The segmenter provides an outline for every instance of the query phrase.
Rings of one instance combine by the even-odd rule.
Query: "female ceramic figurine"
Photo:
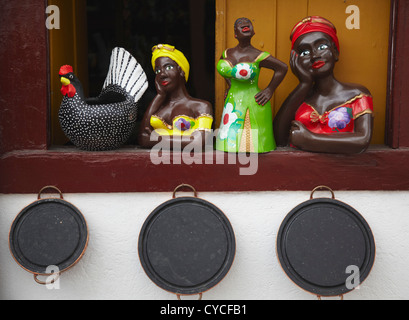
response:
[[[216,150],[228,152],[248,152],[263,153],[272,151],[277,148],[273,134],[273,119],[270,101],[275,90],[285,77],[288,67],[282,62],[274,58],[267,52],[262,52],[251,45],[251,39],[255,34],[252,23],[248,18],[240,18],[234,23],[235,36],[239,43],[235,48],[226,49],[216,69],[226,80],[228,87],[220,130],[216,139]],[[259,74],[262,67],[271,69],[275,71],[274,77],[267,88],[261,91],[258,85]]]
[[[340,48],[336,29],[332,23],[322,17],[312,16],[304,19],[295,26],[291,33],[292,47],[290,64],[293,72],[299,80],[299,84],[282,105],[274,121],[275,136],[279,146],[285,146],[289,143],[293,146],[305,151],[329,153],[359,153],[365,151],[369,145],[372,137],[373,121],[373,102],[370,92],[363,86],[356,84],[350,84],[339,82],[334,76],[334,68],[339,56]]]
[[[213,112],[211,104],[209,102],[193,98],[188,94],[186,87],[186,83],[189,77],[190,65],[183,53],[171,46],[166,44],[159,44],[153,48],[152,63],[153,68],[156,74],[155,83],[157,91],[157,95],[151,103],[146,112],[142,121],[141,130],[139,136],[139,144],[143,147],[149,148],[159,144],[157,140],[151,141],[151,135],[154,131],[162,140],[165,139],[169,144],[170,149],[174,149],[174,145],[182,148],[193,142],[205,147],[205,131],[211,130],[213,121]],[[178,142],[174,144],[176,137]]]

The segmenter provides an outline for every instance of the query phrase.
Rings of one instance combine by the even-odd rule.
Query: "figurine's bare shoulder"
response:
[[[371,95],[371,92],[364,86],[360,84],[350,83],[344,83],[343,86],[345,91],[349,93],[349,95],[353,96],[366,95]]]
[[[213,108],[210,102],[203,100],[193,98],[192,103],[192,108],[194,109],[196,116],[199,116],[205,114],[214,116],[213,115]]]

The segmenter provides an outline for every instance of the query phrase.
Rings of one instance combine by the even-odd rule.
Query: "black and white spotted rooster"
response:
[[[74,73],[71,66],[62,66],[59,73],[62,84],[61,92],[64,96],[60,107],[59,114],[60,125],[66,135],[74,145],[83,150],[94,151],[114,150],[126,143],[136,126],[138,102],[148,88],[148,82],[145,72],[135,58],[123,48],[115,48],[112,52],[109,70],[103,87],[99,96],[95,98],[85,98],[81,83]]]

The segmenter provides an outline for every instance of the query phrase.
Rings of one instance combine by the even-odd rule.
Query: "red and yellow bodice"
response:
[[[203,114],[196,118],[189,117],[184,115],[178,116],[173,119],[172,125],[169,124],[164,120],[160,117],[153,115],[151,118],[150,123],[152,127],[159,135],[166,136],[174,136],[172,135],[181,136],[187,136],[198,130],[211,130],[213,121],[213,117],[207,114]]]
[[[306,103],[302,104],[296,113],[295,120],[300,122],[309,130],[314,133],[321,134],[332,134],[338,132],[354,132],[354,124],[356,119],[365,114],[373,114],[373,98],[367,95],[361,94],[341,105],[331,109],[323,114],[319,114],[314,107]]]

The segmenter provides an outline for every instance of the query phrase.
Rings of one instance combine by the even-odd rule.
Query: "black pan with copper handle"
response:
[[[83,256],[87,247],[89,238],[88,229],[85,219],[79,210],[72,204],[65,200],[61,191],[57,188],[53,186],[46,186],[39,192],[37,200],[26,207],[19,213],[12,224],[9,234],[9,246],[12,256],[19,265],[28,272],[33,274],[36,282],[43,285],[49,284],[38,279],[39,276],[50,277],[52,275],[57,276],[73,267]],[[47,190],[51,190],[58,193],[60,197],[44,197],[43,193]]]
[[[140,261],[148,277],[159,287],[180,297],[190,295],[201,295],[221,282],[230,270],[235,256],[236,243],[233,229],[229,221],[222,211],[214,205],[205,200],[198,198],[196,190],[191,185],[181,185],[173,192],[173,199],[162,204],[151,213],[142,227],[139,238],[139,253]],[[176,193],[181,189],[186,187],[194,191],[194,197],[176,197]]]
[[[368,224],[361,214],[349,205],[335,199],[335,194],[329,187],[321,186],[313,190],[310,199],[294,208],[287,216],[279,229],[276,246],[278,259],[284,271],[293,282],[303,289],[319,297],[343,296],[357,288],[368,276],[374,264],[376,251],[374,237]],[[314,194],[321,189],[330,191],[331,198],[314,198]]]

